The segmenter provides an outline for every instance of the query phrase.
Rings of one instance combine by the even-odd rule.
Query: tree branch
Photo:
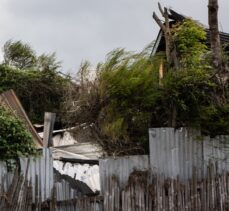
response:
[[[158,6],[159,10],[161,13],[164,18],[164,12],[162,8],[160,3],[158,1]]]
[[[153,18],[159,26],[163,31],[164,33],[166,30],[166,29],[164,25],[158,17],[154,11],[153,13]]]
[[[164,8],[164,12],[165,10],[164,15],[166,27],[167,30],[170,31],[169,20],[168,12],[167,8]]]

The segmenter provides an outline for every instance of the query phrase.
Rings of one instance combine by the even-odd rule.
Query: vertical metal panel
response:
[[[5,162],[0,162],[0,193],[6,192],[8,189],[12,181],[13,177],[13,172],[9,172],[7,171],[7,167]]]
[[[38,193],[41,193],[41,200],[44,201],[51,198],[52,194],[53,182],[53,161],[52,157],[51,150],[47,148],[43,148],[45,149],[42,149],[42,153],[38,157],[26,158],[21,158],[20,161],[22,174],[25,175],[27,166],[28,164],[28,171],[27,178],[28,182],[32,184],[33,196],[33,202],[35,202],[35,190],[38,189]],[[38,185],[36,188],[36,175],[38,178]]]
[[[209,160],[217,161],[219,171],[225,170],[229,170],[229,136],[219,136],[211,140],[209,137],[208,137],[204,143],[204,160],[206,164]]]
[[[32,199],[34,203],[35,201],[35,190],[38,189],[38,194],[39,192],[41,193],[42,201],[44,201],[51,198],[51,196],[53,185],[53,164],[52,157],[51,153],[49,149],[43,149],[42,151],[42,155],[37,157],[25,158],[20,158],[21,172],[24,176],[26,175],[26,178],[24,178],[28,180],[29,184],[31,183],[32,187]],[[6,166],[4,162],[0,162],[0,192],[2,192],[7,191],[10,186],[12,182],[13,174],[13,172],[8,172]],[[36,188],[36,175],[38,178],[38,185]],[[28,167],[28,169],[27,176],[26,171]]]
[[[189,179],[193,174],[193,168],[195,167],[197,171],[197,176],[200,177],[206,175],[206,167],[210,161],[218,163],[218,171],[229,170],[229,136],[221,136],[211,139],[208,137],[201,137],[199,131],[183,128],[176,130],[173,128],[157,128],[149,130],[150,150],[150,165],[152,170],[158,173],[163,174],[167,177],[175,178],[179,175],[180,178],[184,180]]]
[[[108,188],[109,184],[108,183],[108,178],[112,176],[116,176],[117,177],[120,184],[120,187],[122,187],[127,184],[127,183],[129,176],[134,170],[145,171],[149,169],[149,160],[148,155],[143,155],[139,156],[129,156],[114,158],[101,159],[99,162],[100,172],[101,193],[104,194]]]
[[[88,210],[102,210],[102,202],[96,201],[96,196],[94,202],[89,197],[82,198],[82,190],[74,189],[72,187],[68,181],[64,180],[60,182],[56,182],[54,187],[53,171],[53,161],[52,157],[51,150],[44,148],[40,156],[36,157],[28,158],[21,158],[20,161],[21,167],[21,171],[22,175],[27,176],[23,178],[28,181],[32,186],[32,201],[33,203],[37,202],[38,207],[41,202],[47,201],[48,199],[53,200],[52,192],[55,187],[57,201],[62,201],[62,205],[58,206],[58,210],[86,210],[85,203],[88,207]],[[12,175],[8,172],[5,163],[0,162],[0,193],[4,193],[8,191],[10,186],[12,184],[12,180],[13,172]],[[72,200],[75,200],[75,204],[74,204]],[[69,200],[67,202],[64,200]],[[19,190],[22,191],[22,188]],[[1,204],[0,207],[1,210]]]
[[[56,115],[55,113],[47,112],[45,112],[44,123],[43,141],[43,146],[45,147],[49,147],[53,146],[52,135],[53,137],[53,131]]]

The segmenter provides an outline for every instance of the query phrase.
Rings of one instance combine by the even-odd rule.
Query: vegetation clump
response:
[[[163,54],[154,55],[151,59],[147,51],[137,54],[126,52],[122,49],[117,49],[109,54],[105,62],[97,67],[95,80],[87,81],[81,81],[80,95],[71,95],[69,102],[75,101],[74,105],[69,103],[66,110],[71,112],[65,116],[67,121],[76,125],[87,125],[90,130],[90,136],[99,143],[110,154],[129,154],[146,153],[148,149],[148,128],[153,127],[193,127],[201,130],[203,134],[214,136],[218,135],[229,134],[229,115],[228,96],[224,91],[223,98],[218,84],[214,79],[214,72],[209,57],[209,53],[205,42],[206,38],[206,34],[202,26],[192,20],[187,19],[172,29],[173,38],[177,47],[177,56],[179,60],[179,68],[175,69],[166,64]],[[164,63],[163,75],[160,76],[159,70],[162,63]],[[84,72],[88,72],[88,64],[85,68]]]
[[[56,59],[55,54],[37,56],[29,46],[22,43],[9,41],[4,47],[4,61],[0,66],[0,91],[14,89],[19,97],[29,116],[33,122],[42,122],[44,110],[55,112],[62,115],[61,122],[69,126],[74,126],[76,135],[84,133],[83,140],[94,140],[101,145],[108,154],[124,155],[129,154],[143,154],[148,152],[148,128],[155,127],[193,127],[201,130],[203,134],[212,136],[229,134],[229,88],[223,77],[223,85],[215,77],[216,73],[211,60],[211,54],[206,45],[206,33],[201,25],[190,19],[186,19],[172,27],[168,39],[173,41],[177,50],[171,49],[166,54],[170,53],[174,54],[170,59],[166,58],[164,53],[159,53],[151,57],[148,48],[139,54],[127,52],[123,49],[117,49],[108,54],[106,61],[98,65],[92,76],[89,62],[83,63],[78,74],[78,80],[74,83],[67,77],[60,75],[58,71],[60,64]],[[1,129],[1,137],[13,136],[17,147],[21,147],[17,139],[20,135]],[[5,147],[10,139],[2,138]],[[16,125],[10,127],[17,128],[20,123],[14,120]],[[16,156],[26,152],[19,150]],[[227,63],[228,59],[224,54],[224,62]],[[7,116],[8,121],[13,117]],[[29,138],[23,133],[25,138]]]
[[[8,111],[2,107],[0,107],[0,151],[1,157],[0,155],[0,160],[5,160],[12,159],[16,160],[20,157],[23,156],[27,157],[31,155],[36,155],[37,153],[32,138],[30,134],[27,130],[23,122],[14,116]]]
[[[186,68],[195,68],[203,67],[203,65],[207,65],[207,63],[204,57],[204,56],[207,52],[206,39],[206,33],[203,29],[203,28],[204,27],[190,19],[185,19],[184,21],[175,25],[172,30],[174,39],[177,47],[177,51],[179,59],[181,65],[179,66]]]
[[[44,54],[37,56],[33,49],[29,45],[25,44],[20,41],[8,41],[4,46],[4,60],[2,64],[0,64],[0,92],[6,91],[10,89],[14,90],[21,101],[30,119],[34,123],[43,123],[44,112],[48,111],[57,113],[58,117],[62,114],[61,109],[64,96],[68,87],[69,86],[73,85],[71,82],[69,77],[59,74],[60,62],[57,61],[55,54]],[[56,120],[60,122],[60,118]]]

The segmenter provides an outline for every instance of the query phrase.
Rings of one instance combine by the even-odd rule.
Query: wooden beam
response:
[[[48,147],[53,146],[52,135],[55,121],[56,115],[55,113],[45,112],[44,121],[44,128],[43,141],[43,145],[44,147]]]
[[[163,66],[163,62],[162,60],[160,65],[159,72],[159,85],[162,85],[162,81],[164,73]]]

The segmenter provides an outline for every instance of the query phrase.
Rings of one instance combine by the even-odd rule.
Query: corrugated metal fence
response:
[[[34,204],[36,199],[41,202],[51,198],[54,181],[53,180],[53,162],[51,152],[49,149],[45,148],[41,150],[41,154],[37,157],[29,158],[22,158],[20,159],[21,171],[22,174],[31,186],[33,191],[32,192],[32,200]],[[3,193],[7,191],[10,187],[12,183],[14,172],[8,171],[5,163],[1,161],[0,166],[0,176],[1,180],[0,185],[0,193]]]
[[[186,210],[195,211],[211,211],[215,210],[220,211],[229,211],[229,173],[225,172],[225,171],[219,174],[215,171],[214,165],[210,165],[205,179],[198,180],[195,173],[191,179],[183,183],[179,178],[173,179],[167,178],[159,174],[151,174],[151,172],[144,172],[136,171],[131,174],[125,187],[121,187],[117,177],[113,176],[105,179],[109,180],[109,188],[104,196],[104,211],[133,211],[165,211],[169,210],[174,211],[182,211]]]
[[[6,163],[4,162],[0,162],[0,193],[4,193],[7,189],[8,190],[9,187],[12,182],[13,177],[13,173],[8,173]]]
[[[108,178],[115,176],[118,180],[120,184],[120,187],[124,187],[126,184],[129,178],[129,176],[132,172],[136,170],[143,171],[147,171],[149,167],[149,160],[148,155],[140,155],[138,156],[129,156],[113,158],[102,159],[99,161],[100,173],[101,192],[102,194],[106,193],[109,189],[110,184]]]
[[[173,128],[158,128],[149,130],[150,150],[150,165],[152,170],[157,173],[162,174],[167,177],[174,178],[178,176],[183,180],[191,178],[193,174],[193,168],[195,167],[197,170],[197,176],[200,178],[206,175],[207,171],[207,166],[211,160],[211,162],[217,162],[218,170],[220,173],[223,170],[229,170],[229,136],[220,136],[213,139],[209,137],[201,137],[199,132],[183,128],[176,130]]]
[[[82,197],[69,185],[67,181],[54,182],[53,173],[53,161],[51,152],[48,148],[42,150],[41,156],[34,158],[20,160],[21,164],[21,168],[24,178],[19,175],[8,172],[4,163],[0,163],[0,193],[3,194],[0,198],[0,205],[7,206],[8,202],[7,196],[10,195],[11,208],[19,204],[19,210],[35,207],[39,210],[49,208],[56,210],[103,210],[114,210],[118,207],[129,211],[132,205],[140,210],[147,210],[148,205],[159,208],[169,206],[170,200],[174,200],[173,203],[178,203],[174,194],[169,191],[174,191],[175,186],[178,195],[184,197],[183,195],[191,193],[189,198],[181,198],[179,203],[183,203],[183,207],[187,206],[186,202],[196,197],[197,192],[200,187],[196,184],[203,180],[197,180],[203,176],[207,176],[208,179],[201,183],[203,186],[198,197],[202,197],[203,194],[208,194],[213,193],[213,195],[207,195],[208,199],[200,203],[194,201],[190,207],[203,206],[203,203],[209,203],[209,207],[215,207],[210,205],[212,200],[217,205],[223,196],[222,206],[226,206],[226,197],[228,197],[228,173],[222,170],[229,171],[229,136],[222,136],[212,139],[208,137],[201,138],[200,134],[195,131],[183,128],[178,130],[171,128],[149,129],[150,141],[150,155],[130,156],[102,159],[99,161],[101,188],[101,193],[102,197]],[[209,173],[207,166],[211,160],[217,163],[216,170]],[[155,174],[156,181],[150,176],[144,179],[138,173],[139,171],[145,172],[149,175]],[[192,177],[192,183],[183,182]],[[149,196],[149,194],[156,194],[155,190],[159,190],[159,194]],[[164,202],[155,201],[164,197]],[[170,177],[169,183],[165,182],[167,177]],[[14,195],[17,202],[14,206]],[[157,188],[152,188],[155,183]],[[143,188],[140,183],[145,184]],[[140,178],[136,182],[135,178]],[[134,172],[138,174],[131,175]],[[173,205],[171,206],[178,206],[179,204]],[[179,175],[179,179],[175,178]]]
[[[76,189],[72,188],[72,185],[66,180],[54,181],[54,177],[52,153],[50,149],[45,148],[41,150],[41,154],[37,157],[20,159],[21,171],[19,175],[18,169],[9,172],[5,163],[0,163],[0,210],[15,210],[19,211],[32,210],[54,210],[58,211],[67,210],[93,210],[98,211],[102,210],[103,202],[103,197],[97,196],[88,197],[82,194]]]
[[[53,184],[54,186],[53,173],[53,162],[52,155],[51,151],[47,148],[43,148],[41,151],[41,155],[37,157],[33,158],[26,158],[20,159],[21,169],[23,175],[25,176],[26,174],[26,170],[28,167],[27,178],[28,182],[31,183],[33,192],[33,204],[35,201],[35,199],[41,201],[41,202],[46,201],[46,200],[51,198],[52,194]]]

